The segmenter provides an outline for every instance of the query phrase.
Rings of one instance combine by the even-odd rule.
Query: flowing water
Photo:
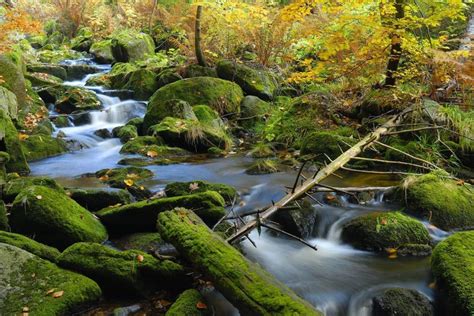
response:
[[[347,221],[362,214],[373,211],[397,209],[383,201],[383,195],[379,194],[376,198],[365,205],[352,204],[341,198],[342,206],[316,205],[320,220],[317,225],[316,234],[307,241],[318,246],[318,252],[296,241],[281,237],[264,231],[260,236],[255,231],[250,235],[257,247],[247,242],[242,242],[243,250],[248,258],[260,264],[300,295],[323,311],[327,315],[371,315],[371,297],[389,287],[400,287],[417,289],[432,300],[433,292],[430,288],[429,258],[405,258],[389,259],[385,256],[357,250],[341,242],[340,235],[342,225]],[[78,151],[31,163],[32,175],[47,175],[70,187],[99,187],[103,185],[95,179],[80,177],[84,173],[94,172],[100,169],[118,167],[117,162],[126,157],[119,153],[121,146],[119,139],[103,139],[94,135],[94,131],[105,128],[110,129],[124,124],[131,118],[144,116],[146,103],[133,100],[124,100],[110,96],[112,92],[96,87],[87,87],[85,83],[89,76],[82,80],[64,83],[68,85],[85,87],[95,91],[103,105],[102,111],[91,111],[89,124],[58,129],[70,139],[80,142],[84,148]],[[235,212],[247,212],[267,205],[283,196],[285,186],[291,185],[295,177],[293,170],[267,175],[246,175],[245,170],[252,162],[252,158],[236,155],[226,158],[214,159],[200,162],[146,167],[154,172],[154,177],[145,184],[152,190],[161,190],[168,182],[202,180],[231,184],[241,193],[241,200]],[[392,179],[344,174],[344,179],[330,178],[327,183],[340,186],[368,186],[393,184]],[[237,311],[216,291],[207,294],[218,315],[238,315]],[[445,232],[429,227],[434,240],[445,238]],[[111,67],[102,67],[101,71],[108,71]]]

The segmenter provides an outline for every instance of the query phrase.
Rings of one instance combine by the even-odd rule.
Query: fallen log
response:
[[[237,250],[211,231],[195,213],[181,208],[159,214],[157,226],[162,237],[176,247],[182,256],[188,260],[213,281],[216,288],[244,315],[322,315],[317,310],[272,276],[258,265],[249,261]]]
[[[238,229],[236,233],[235,233],[226,240],[230,243],[232,243],[244,236],[245,236],[253,229],[262,223],[270,217],[276,212],[290,203],[304,196],[310,190],[336,171],[341,168],[352,159],[357,156],[367,148],[378,141],[381,137],[389,132],[394,128],[398,126],[400,122],[404,119],[407,114],[413,111],[413,106],[406,109],[400,113],[391,117],[387,122],[365,137],[330,163],[323,168],[319,170],[315,176],[303,182],[300,186],[295,188],[279,201],[261,213],[258,219],[250,221]]]

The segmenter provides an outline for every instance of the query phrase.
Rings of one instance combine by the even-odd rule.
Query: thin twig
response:
[[[405,162],[399,161],[395,161],[379,159],[372,158],[358,157],[357,157],[352,158],[356,160],[369,161],[382,163],[393,164],[406,165],[410,166],[424,169],[428,170],[433,171],[434,169],[425,166],[412,163]]]
[[[296,236],[285,231],[267,224],[261,223],[260,225],[264,227],[277,232],[285,235],[302,243],[314,250],[317,251],[317,247],[314,245],[312,245],[303,239]]]
[[[413,159],[424,163],[429,165],[438,170],[442,170],[441,168],[430,162],[420,158],[416,157],[401,150],[386,144],[382,143],[378,141],[375,141],[375,143],[382,146],[393,150]]]
[[[362,170],[345,167],[341,167],[341,169],[352,172],[362,173],[373,174],[381,174],[400,175],[420,175],[422,174],[416,173],[403,172],[389,171],[378,171]]]

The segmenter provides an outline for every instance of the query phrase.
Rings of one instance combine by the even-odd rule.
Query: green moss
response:
[[[18,133],[10,117],[0,108],[0,150],[6,152],[10,155],[10,159],[6,165],[6,170],[9,172],[16,172],[22,174],[28,174],[30,171],[29,167],[26,161],[25,155],[21,146]]]
[[[18,234],[0,231],[0,243],[8,244],[25,250],[42,258],[48,260],[52,262],[56,262],[57,258],[60,254],[60,253],[57,249],[40,243],[27,237]]]
[[[146,252],[154,251],[158,251],[161,246],[165,244],[159,233],[155,232],[146,232],[144,233],[136,233],[124,236],[119,239],[114,240],[114,244],[121,249],[129,250],[131,249],[140,250]]]
[[[34,72],[33,73],[29,73],[26,77],[32,83],[33,87],[42,87],[61,84],[63,83],[63,80],[58,77],[46,73]]]
[[[447,174],[436,172],[418,177],[411,177],[407,178],[400,188],[398,193],[400,201],[405,201],[408,212],[427,219],[431,219],[431,223],[444,230],[457,229],[472,229],[474,226],[474,195],[474,189],[470,184],[460,185],[454,180],[448,178]]]
[[[98,212],[97,214],[110,231],[118,233],[149,231],[155,230],[155,223],[159,213],[178,207],[184,207],[192,209],[210,226],[214,224],[226,214],[223,208],[225,202],[223,198],[219,193],[212,191],[183,196],[164,198],[138,202],[115,208],[107,209]]]
[[[30,64],[26,66],[30,73],[29,77],[31,77],[32,83],[37,87],[37,83],[43,85],[43,86],[48,85],[53,85],[53,82],[56,81],[56,84],[61,84],[62,80],[66,80],[67,76],[67,73],[65,68],[59,65],[47,64]],[[47,77],[48,75],[53,78]],[[47,74],[45,75],[41,74]]]
[[[127,125],[135,126],[136,128],[139,132],[143,130],[143,118],[137,117],[128,121],[126,124]],[[141,135],[140,132],[139,134]]]
[[[351,146],[356,143],[355,139],[339,135],[334,131],[320,131],[312,133],[303,139],[301,149],[301,155],[315,155],[315,158],[321,160],[327,160],[326,155],[332,159],[337,157],[347,149]]]
[[[149,151],[151,147],[158,147],[164,145],[161,139],[151,136],[139,136],[126,142],[123,146],[120,152],[123,153],[139,154],[144,155]]]
[[[116,190],[110,191],[95,189],[68,189],[69,196],[80,205],[90,211],[95,212],[107,207],[127,204],[131,202],[131,197],[129,193],[125,190]]]
[[[165,110],[167,106],[166,100],[179,99],[187,102],[192,106],[202,104],[206,104],[221,114],[240,113],[240,103],[243,97],[243,93],[239,86],[231,82],[220,79],[207,77],[197,77],[181,80],[164,86],[154,93],[150,100],[144,122],[144,129],[146,130],[151,126],[160,122],[161,112]]]
[[[275,153],[271,146],[265,143],[260,142],[260,143],[255,144],[251,151],[249,152],[249,156],[253,157],[254,158],[267,158],[274,157]]]
[[[151,55],[154,53],[155,47],[153,40],[150,36],[144,33],[140,33],[132,30],[124,30],[112,35],[111,45],[112,43],[112,53],[115,59],[120,62],[132,62],[144,59],[147,55]]]
[[[112,132],[113,132],[114,137],[120,138],[121,142],[124,143],[128,142],[128,141],[138,137],[138,132],[136,127],[132,125],[124,125],[126,126],[122,126],[114,128]]]
[[[22,190],[13,203],[10,218],[10,225],[13,231],[30,236],[34,236],[37,241],[56,247],[61,250],[76,242],[84,241],[103,242],[107,237],[107,231],[102,225],[93,215],[67,196],[55,190],[46,187],[38,186],[32,186]]]
[[[3,87],[0,86],[0,109],[1,109],[9,116],[14,119],[17,118],[18,108],[18,103],[16,97],[16,95],[7,89]]]
[[[441,298],[446,308],[447,314],[452,315],[468,316],[474,314],[474,280],[472,276],[474,275],[474,231],[456,233],[449,237],[437,245],[434,250],[431,261],[432,270],[437,282],[438,287],[442,292]]]
[[[398,212],[376,212],[358,217],[344,225],[342,235],[343,240],[351,244],[357,248],[376,251],[382,251],[388,248],[398,248],[406,244],[416,244],[429,245],[431,241],[429,234],[427,230],[422,223],[417,220]]]
[[[14,63],[11,58],[6,55],[0,55],[0,74],[2,77],[3,83],[0,84],[2,86],[14,93],[20,106],[25,106],[27,102],[27,98],[25,81],[24,76],[22,70],[18,65]]]
[[[227,80],[234,81],[244,90],[246,94],[257,96],[265,100],[272,100],[276,89],[277,89],[277,83],[273,76],[268,72],[264,70],[259,70],[251,68],[245,65],[230,61],[220,61],[217,65],[217,73],[219,77]]]
[[[159,87],[157,80],[157,75],[152,71],[145,69],[139,69],[139,70],[132,72],[128,79],[127,83],[121,88],[128,89],[134,91],[134,96],[140,100],[148,100]]]
[[[231,186],[225,184],[211,183],[204,181],[192,181],[190,182],[173,182],[166,185],[165,192],[168,197],[180,196],[198,193],[209,191],[214,191],[219,193],[225,200],[227,204],[232,203],[237,196],[237,191]]]
[[[67,60],[84,58],[84,54],[73,50],[72,49],[48,47],[48,44],[45,48],[37,52],[38,58],[42,63],[57,64],[63,61]]]
[[[31,161],[59,155],[67,151],[66,144],[63,140],[58,138],[54,138],[48,135],[31,135],[26,139],[20,142],[27,161]]]
[[[132,167],[124,167],[126,168],[103,169],[96,172],[95,175],[99,178],[113,187],[120,188],[124,188],[124,180],[130,179],[137,183],[150,178],[153,176],[153,172],[149,170],[144,168]]]
[[[102,106],[100,102],[95,93],[89,90],[83,88],[75,87],[68,87],[57,99],[55,103],[55,108],[58,113],[62,113],[69,114],[75,111],[80,111],[96,110],[101,108]]]
[[[192,65],[187,66],[184,72],[185,72],[184,78],[202,77],[217,77],[217,72],[215,68],[205,67],[196,64],[192,64]]]
[[[257,128],[258,125],[265,124],[267,117],[271,112],[271,108],[270,104],[266,102],[255,96],[246,96],[241,103],[240,124],[243,127],[251,130]]]
[[[191,316],[200,316],[209,315],[210,313],[207,308],[201,309],[197,307],[198,303],[203,303],[204,300],[200,292],[194,289],[189,289],[184,291],[173,304],[170,309],[166,312],[165,316],[184,316],[182,315]]]
[[[91,54],[93,54],[97,62],[106,64],[113,63],[115,60],[112,53],[112,42],[109,38],[108,40],[99,41],[92,44],[92,45],[89,50]]]
[[[9,228],[7,213],[4,202],[0,200],[0,234],[2,230],[3,231],[7,231],[10,230],[10,226]]]
[[[416,96],[418,91],[414,90],[414,87],[410,87],[406,86],[401,89],[374,89],[365,95],[361,105],[357,110],[359,117],[364,118],[372,116],[378,116],[389,112],[393,113],[401,111],[416,101]]]
[[[433,315],[433,308],[429,300],[422,294],[414,290],[399,288],[390,288],[392,289],[385,290],[383,294],[377,296],[373,299],[374,307],[374,315],[384,315],[388,316],[405,315],[430,316]]]
[[[273,159],[257,159],[251,166],[246,169],[246,173],[251,175],[255,175],[268,174],[275,173],[280,171],[277,161]]]
[[[112,86],[112,84],[110,80],[110,76],[107,74],[98,74],[93,76],[92,76],[87,80],[86,85],[89,86],[102,86],[107,88],[111,88]]]
[[[157,226],[158,230],[165,240],[169,241],[178,249],[179,253],[192,263],[211,279],[216,287],[242,314],[261,315],[321,315],[316,310],[259,266],[251,262],[235,249],[213,232],[192,212],[182,209],[160,213]]]
[[[188,120],[198,120],[194,112],[192,107],[190,106],[188,102],[177,99],[171,99],[164,102],[162,107],[160,107],[159,112],[154,114],[154,119],[156,123],[160,123],[164,119],[167,117],[171,117]],[[144,130],[145,134],[149,130]]]
[[[98,285],[88,278],[72,272],[58,268],[55,264],[39,258],[21,249],[5,244],[0,244],[0,256],[2,260],[2,271],[0,271],[0,288],[4,289],[2,300],[0,300],[0,310],[6,315],[21,315],[24,308],[28,306],[29,314],[43,316],[72,314],[85,307],[98,301],[101,296],[101,291]],[[52,294],[46,294],[53,289],[53,293],[63,291],[62,297],[54,298]]]
[[[76,243],[65,250],[60,256],[58,260],[60,266],[78,272],[87,276],[96,281],[101,287],[105,291],[119,295],[130,294],[144,294],[145,291],[158,288],[165,288],[174,285],[169,283],[173,280],[176,282],[183,278],[184,270],[182,266],[169,260],[159,260],[150,255],[138,250],[118,251],[99,244],[89,243]]]
[[[9,203],[13,202],[17,195],[24,189],[28,187],[36,185],[41,186],[48,187],[57,191],[61,193],[65,193],[64,189],[54,180],[46,177],[18,177],[10,179],[4,189],[3,196],[4,200]]]

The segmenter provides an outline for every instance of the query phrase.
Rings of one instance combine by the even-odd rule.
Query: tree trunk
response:
[[[172,211],[168,211],[160,214],[158,218],[158,230],[163,238],[173,244],[178,250],[180,254],[213,281],[214,286],[244,315],[321,315],[317,310],[259,266],[246,259],[241,253],[210,230],[194,212],[183,209],[176,209]]]
[[[201,46],[201,24],[202,12],[203,8],[200,4],[199,6],[197,6],[196,14],[195,29],[195,52],[197,60],[199,65],[205,67],[207,66],[204,54],[203,54]]]
[[[391,87],[395,86],[396,82],[396,74],[398,70],[400,61],[402,54],[402,44],[400,35],[394,32],[391,37],[391,48],[390,55],[386,71],[386,77],[384,85],[386,87]],[[395,0],[395,6],[396,12],[394,24],[396,29],[400,29],[399,22],[400,19],[404,18],[405,14],[403,4],[404,6],[404,0]]]

